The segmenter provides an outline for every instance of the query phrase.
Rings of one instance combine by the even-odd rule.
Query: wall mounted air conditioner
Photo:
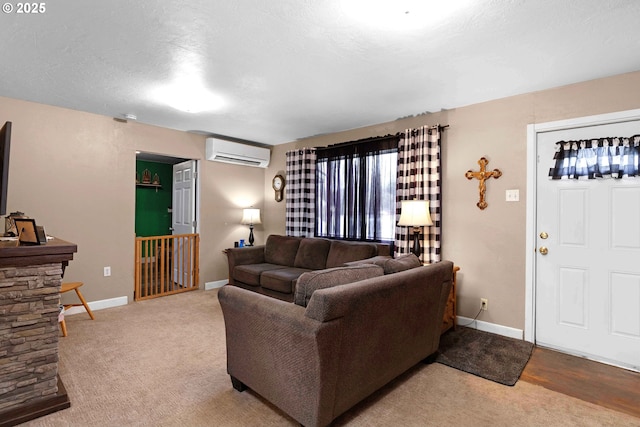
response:
[[[206,160],[215,161],[264,168],[268,166],[270,159],[270,150],[265,148],[213,138],[206,138]]]

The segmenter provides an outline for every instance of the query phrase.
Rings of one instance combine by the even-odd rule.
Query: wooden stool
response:
[[[91,319],[94,320],[94,316],[86,301],[81,293],[79,289],[83,284],[83,282],[73,282],[69,283],[62,283],[60,293],[62,294],[70,291],[74,289],[82,304],[65,304],[64,307],[65,311],[68,308],[75,306],[84,306]],[[67,336],[67,332],[65,320],[63,319],[60,323],[61,328],[63,336],[65,337]]]

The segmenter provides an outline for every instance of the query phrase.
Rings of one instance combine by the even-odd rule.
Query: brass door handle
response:
[[[541,232],[539,236],[541,237],[539,238],[546,239],[548,238],[548,234],[545,232]]]
[[[542,245],[539,249],[540,254],[542,255],[546,255],[548,252],[548,248],[543,246]]]

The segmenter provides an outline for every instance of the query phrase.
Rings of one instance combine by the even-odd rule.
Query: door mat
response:
[[[456,330],[450,330],[441,336],[436,362],[491,380],[509,386],[515,385],[530,357],[533,349],[533,344],[526,341],[510,338],[470,328],[457,326]]]

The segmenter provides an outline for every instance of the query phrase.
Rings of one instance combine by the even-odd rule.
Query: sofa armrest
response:
[[[225,286],[217,293],[224,316],[227,348],[227,369],[228,373],[305,425],[313,425],[317,422],[328,424],[332,417],[333,405],[338,366],[338,360],[331,356],[337,354],[341,343],[337,331],[340,322],[319,322],[305,316],[305,308],[233,286]]]
[[[265,262],[264,257],[265,245],[261,245],[259,246],[248,247],[238,248],[231,248],[227,249],[227,255],[230,262],[233,261],[235,265],[254,264],[261,263]]]
[[[265,248],[264,244],[259,246],[236,248],[230,248],[225,251],[227,256],[228,264],[229,283],[234,285],[233,270],[237,265],[243,265],[264,263],[265,255]]]

